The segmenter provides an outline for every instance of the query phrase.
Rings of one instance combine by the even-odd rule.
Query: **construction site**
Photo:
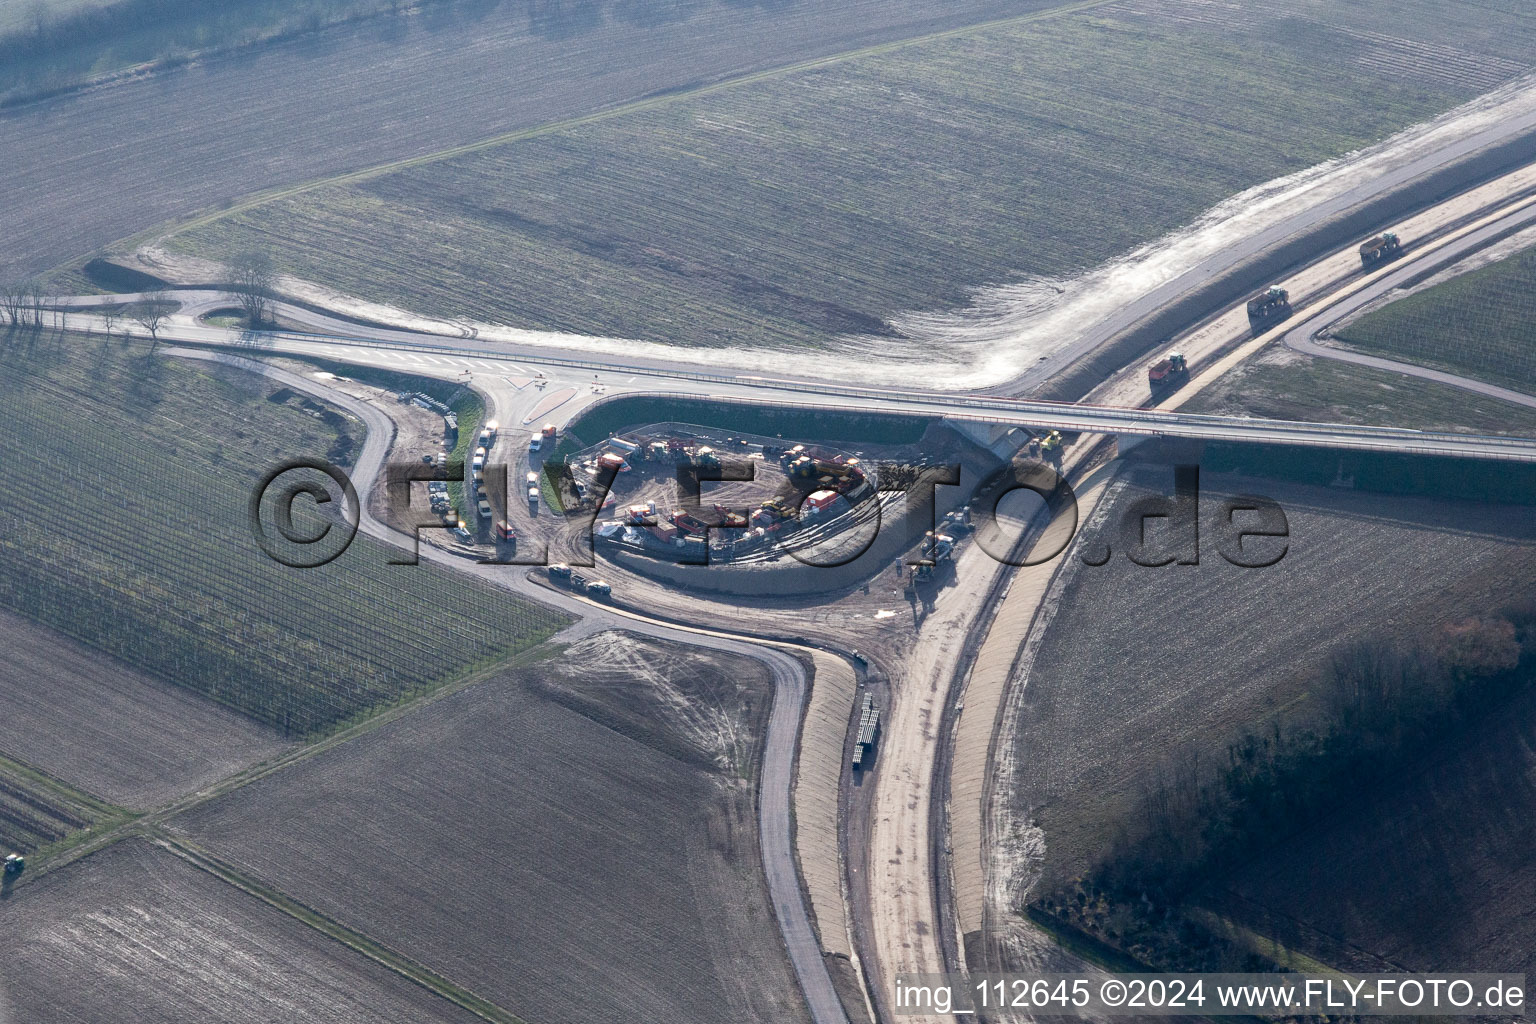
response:
[[[903,1002],[911,978],[1062,974],[1085,981],[1210,971],[1338,976],[1536,971],[1536,518],[1536,66],[1529,0],[1400,0],[773,0],[266,0],[258,4],[39,0],[0,6],[0,116],[16,139],[0,191],[0,420],[12,480],[0,507],[0,1024],[739,1024],[1035,1024],[1072,1011],[1035,1004],[984,1012]],[[85,515],[39,516],[35,496],[79,493]]]

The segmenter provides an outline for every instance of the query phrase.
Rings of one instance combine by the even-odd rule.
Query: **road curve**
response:
[[[760,844],[770,897],[786,948],[814,1024],[849,1024],[826,967],[802,897],[792,840],[791,789],[801,721],[808,693],[804,666],[781,644],[768,646],[720,633],[665,624],[533,584],[517,567],[486,565],[429,544],[420,544],[421,560],[478,577],[490,584],[577,616],[578,621],[559,635],[564,640],[576,639],[607,629],[622,629],[656,639],[752,658],[769,668],[774,682],[774,698],[765,739],[758,793]],[[360,506],[359,532],[405,551],[419,549],[412,537],[378,520],[369,512],[369,500],[382,470],[395,432],[392,420],[376,406],[330,388],[316,380],[254,360],[217,351],[169,348],[168,355],[219,363],[262,375],[328,402],[358,417],[367,427],[364,444],[352,472]]]
[[[1396,360],[1323,344],[1315,339],[1319,333],[1379,299],[1407,281],[1453,263],[1513,232],[1536,222],[1536,204],[1521,206],[1510,213],[1436,250],[1425,260],[1414,260],[1411,250],[1393,270],[1340,300],[1322,307],[1283,335],[1286,347],[1311,356],[1389,371],[1445,384],[1471,392],[1536,409],[1536,397],[1475,379]]]
[[[320,335],[286,331],[244,331],[205,325],[181,313],[160,330],[162,340],[256,354],[319,358],[409,371],[414,367],[384,358],[392,352],[419,363],[424,358],[527,368],[542,367],[556,373],[631,375],[627,382],[613,386],[616,392],[858,411],[870,411],[1092,433],[1147,435],[1527,461],[1536,461],[1536,440],[1350,424],[1309,423],[977,395],[875,388],[753,375],[723,376],[642,361],[625,363],[512,352],[505,346],[464,347],[406,331],[349,327],[352,334]],[[53,300],[60,305],[79,310],[108,301],[131,301],[136,295]],[[214,304],[217,293],[186,291],[171,293],[202,305]],[[1279,337],[1287,328],[1283,324],[1262,336],[1266,340]]]

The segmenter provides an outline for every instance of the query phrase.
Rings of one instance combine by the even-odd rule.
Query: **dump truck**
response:
[[[568,564],[562,563],[553,563],[548,566],[548,572],[551,578],[569,580],[573,574],[573,570]]]
[[[1247,301],[1247,313],[1251,326],[1257,331],[1292,315],[1292,311],[1287,290],[1275,284]]]
[[[1148,368],[1148,376],[1149,384],[1154,390],[1177,386],[1187,381],[1189,376],[1187,361],[1181,352],[1171,352]]]
[[[722,504],[716,503],[713,510],[719,517],[721,526],[731,529],[745,529],[748,525],[748,519],[746,515]]]
[[[591,596],[595,598],[606,598],[611,596],[612,589],[610,584],[604,581],[593,580],[586,583],[586,592]]]
[[[1364,241],[1359,248],[1359,256],[1363,267],[1368,268],[1395,257],[1401,253],[1402,245],[1399,236],[1393,232],[1384,232]]]
[[[670,513],[667,519],[678,529],[690,535],[704,535],[708,529],[708,524],[685,510],[678,509]]]
[[[857,769],[863,768],[873,749],[879,730],[879,712],[871,695],[865,694],[860,711],[860,719],[850,766]]]

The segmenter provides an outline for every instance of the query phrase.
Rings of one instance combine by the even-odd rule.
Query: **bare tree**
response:
[[[100,308],[100,314],[104,323],[106,336],[110,338],[112,334],[113,328],[119,314],[117,307],[113,305],[107,305]]]
[[[40,287],[35,281],[30,281],[23,285],[23,324],[39,331],[43,325],[43,316],[45,305],[45,300]]]
[[[7,322],[13,326],[21,326],[26,295],[25,286],[18,283],[7,283],[0,291],[0,309],[4,312]]]
[[[157,288],[141,294],[141,300],[134,314],[136,321],[150,333],[152,341],[151,352],[156,348],[158,341],[158,333],[171,313],[173,304],[164,288]]]
[[[232,264],[232,276],[231,293],[245,314],[248,326],[255,327],[267,322],[271,313],[271,304],[275,283],[275,275],[270,257],[260,252],[248,251],[237,256]]]

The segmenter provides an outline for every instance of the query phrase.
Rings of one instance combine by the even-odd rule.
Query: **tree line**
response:
[[[276,278],[272,262],[265,253],[247,252],[237,256],[230,265],[229,297],[240,309],[247,328],[257,328],[272,325]],[[0,286],[0,325],[15,330],[40,331],[46,327],[64,331],[70,327],[70,311],[63,306],[60,299],[48,295],[38,281],[26,280]],[[108,304],[80,311],[91,314],[103,322],[105,333],[110,336],[119,320],[126,318],[141,326],[150,336],[152,350],[158,343],[158,334],[178,305],[163,284],[139,292],[137,301],[125,304]],[[93,330],[93,321],[84,321],[86,332]]]
[[[1525,655],[1531,644],[1536,612],[1471,617],[1448,622],[1420,643],[1402,650],[1364,642],[1337,652],[1310,691],[1317,710],[1311,721],[1286,727],[1277,721],[1229,743],[1224,760],[1208,764],[1192,753],[1166,764],[1156,781],[1145,788],[1121,835],[1091,878],[1094,888],[1138,900],[1147,895],[1175,901],[1223,866],[1236,863],[1315,819],[1345,794],[1359,792],[1407,771],[1442,737],[1494,712],[1536,677]]]

